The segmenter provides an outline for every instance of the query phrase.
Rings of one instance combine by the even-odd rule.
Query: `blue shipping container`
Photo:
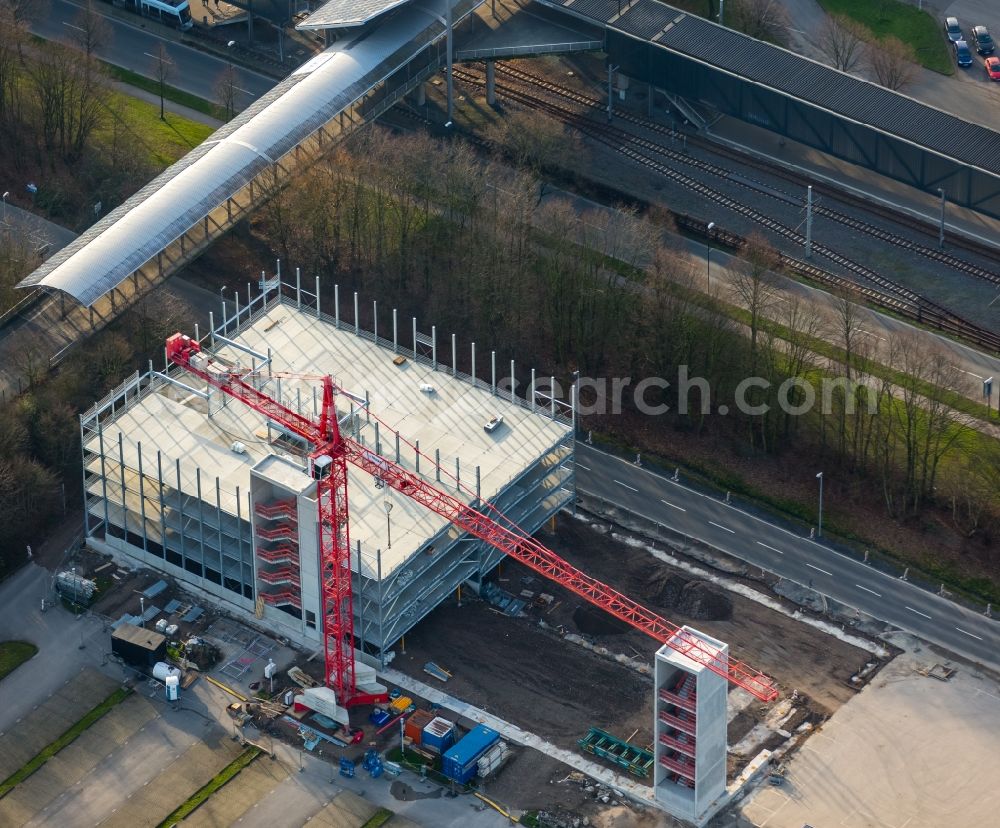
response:
[[[483,725],[479,725],[443,754],[442,770],[446,777],[464,784],[477,774],[477,761],[482,754],[499,740],[500,736],[498,732]]]

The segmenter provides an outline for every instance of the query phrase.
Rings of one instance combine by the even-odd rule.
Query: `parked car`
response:
[[[945,19],[944,29],[947,37],[950,42],[956,42],[965,39],[962,30],[956,17],[949,17]]]
[[[966,40],[960,40],[953,43],[957,65],[963,68],[970,67],[973,63],[973,57]]]
[[[985,64],[986,73],[991,80],[1000,81],[1000,57],[986,57]]]
[[[491,433],[497,430],[502,425],[503,421],[502,415],[493,415],[484,425],[484,429],[487,433]]]
[[[995,44],[986,26],[975,26],[972,30],[972,38],[978,53],[982,55],[989,55],[993,53],[995,48]]]

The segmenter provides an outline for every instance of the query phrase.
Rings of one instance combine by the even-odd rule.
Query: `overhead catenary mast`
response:
[[[276,401],[253,385],[254,373],[213,362],[196,341],[179,333],[169,336],[166,345],[168,359],[310,443],[310,475],[316,479],[320,540],[320,568],[326,684],[336,692],[339,703],[348,706],[369,701],[368,696],[358,693],[355,679],[347,472],[347,462],[370,474],[379,485],[388,486],[450,521],[456,527],[485,542],[598,607],[725,678],[767,703],[779,695],[771,678],[742,662],[719,656],[715,649],[628,597],[574,567],[502,515],[493,516],[472,506],[339,432],[334,396],[350,393],[336,386],[330,376],[281,374],[322,383],[323,399],[319,421],[310,419]]]

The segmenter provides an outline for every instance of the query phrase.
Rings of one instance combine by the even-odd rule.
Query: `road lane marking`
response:
[[[822,573],[832,577],[832,573],[810,563],[806,563],[806,567],[807,566],[814,569]]]
[[[980,641],[984,639],[977,635],[971,633],[961,628],[956,627],[955,629],[964,634]]]
[[[616,479],[614,479],[614,482],[621,486],[634,492],[638,492],[638,489],[631,486]]]
[[[855,584],[856,587],[872,594],[879,598],[883,597],[880,594],[871,589],[866,587],[859,584]]]
[[[916,614],[931,620],[931,616],[924,613],[918,610],[912,608],[908,606],[905,606],[905,610],[906,609]]]
[[[765,548],[775,552],[783,555],[782,551],[774,547],[764,543],[760,541],[757,541],[757,544]]]
[[[735,534],[735,530],[733,530],[727,527],[714,522],[715,521],[708,521],[708,523],[733,534]]]
[[[574,460],[574,463],[576,467],[582,469],[586,471],[591,471],[590,467],[584,465]]]
[[[661,499],[661,502],[668,506],[686,513],[686,509],[670,502],[665,500]]]

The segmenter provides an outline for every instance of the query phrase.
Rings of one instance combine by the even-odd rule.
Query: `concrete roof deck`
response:
[[[475,468],[479,465],[482,497],[490,499],[568,433],[570,425],[533,412],[409,358],[403,366],[394,365],[392,351],[286,304],[275,305],[232,339],[261,353],[271,348],[274,370],[308,374],[333,374],[336,383],[362,397],[368,394],[371,412],[400,432],[401,439],[420,443],[420,472],[433,482],[435,450],[441,454],[441,487],[468,502],[472,497],[455,487],[455,461],[459,458],[463,486],[475,490]],[[236,489],[240,487],[243,517],[252,467],[271,454],[283,455],[304,466],[304,460],[266,441],[264,417],[232,399],[208,418],[203,400],[169,384],[103,423],[104,448],[111,459],[117,458],[118,433],[122,432],[125,464],[134,470],[138,465],[136,442],[141,442],[145,474],[156,476],[156,451],[161,451],[165,483],[176,488],[175,460],[181,459],[181,490],[194,496],[197,492],[195,469],[200,467],[202,498],[214,505],[215,476],[219,476],[222,510],[236,515]],[[361,541],[363,573],[375,578],[375,549],[382,549],[382,577],[386,577],[446,526],[447,521],[397,494],[378,488],[366,473],[349,468],[350,533],[352,545]],[[312,383],[285,378],[280,389],[283,402],[294,409],[301,393],[302,413],[312,415]],[[382,454],[395,460],[395,437],[389,429],[381,428]],[[400,464],[411,471],[417,470],[414,449],[401,441]],[[374,421],[366,425],[363,414],[359,437],[369,448],[374,446]],[[216,351],[222,359],[247,362],[247,356],[225,345]],[[493,434],[485,433],[484,422],[495,414],[503,415],[503,425]],[[385,500],[391,500],[391,549],[388,544]],[[199,388],[199,379],[178,373],[178,379]],[[338,415],[347,414],[348,399],[338,397]],[[236,454],[230,447],[235,440],[245,445],[246,454]],[[277,396],[277,380],[269,380],[266,392]],[[96,434],[87,441],[89,449],[98,451]],[[435,386],[432,395],[419,390],[424,383]]]

